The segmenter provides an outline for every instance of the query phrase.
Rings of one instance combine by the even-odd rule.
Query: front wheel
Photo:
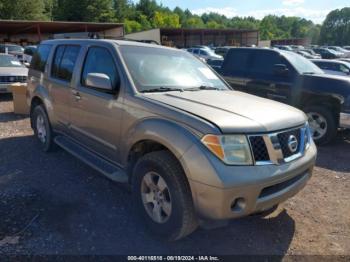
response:
[[[336,119],[332,113],[328,108],[319,106],[311,106],[304,109],[308,117],[311,133],[314,141],[319,145],[323,145],[331,142],[335,138],[337,131]]]
[[[191,193],[188,182],[180,164],[176,158],[169,151],[158,151],[149,153],[143,156],[137,163],[134,169],[133,176],[133,196],[136,208],[142,219],[151,233],[161,238],[172,241],[180,239],[193,232],[197,227],[197,221],[194,210]]]

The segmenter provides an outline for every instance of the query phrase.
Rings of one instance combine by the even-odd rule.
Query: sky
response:
[[[350,0],[158,0],[156,1],[172,9],[178,6],[184,9],[188,8],[192,12],[199,15],[205,12],[215,12],[228,16],[226,17],[241,16],[252,16],[259,19],[263,18],[265,15],[270,14],[292,16],[299,16],[311,20],[316,23],[322,23],[330,11],[339,8],[350,7]]]

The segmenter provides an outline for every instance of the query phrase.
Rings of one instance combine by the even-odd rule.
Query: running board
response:
[[[64,136],[56,136],[54,139],[55,143],[61,147],[69,153],[76,157],[82,161],[86,164],[98,171],[110,179],[116,182],[123,183],[128,183],[128,177],[126,173],[122,169],[115,165],[107,161],[81,146],[70,139]]]

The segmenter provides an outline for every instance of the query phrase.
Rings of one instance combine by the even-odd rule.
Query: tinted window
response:
[[[254,53],[253,60],[252,64],[250,68],[250,72],[257,75],[273,75],[274,69],[274,65],[277,64],[285,64],[286,66],[286,61],[283,59],[281,57],[278,53],[274,52],[262,52],[258,51]]]
[[[223,66],[224,72],[222,72],[226,75],[244,75],[247,71],[248,61],[250,52],[247,50],[238,50],[231,49],[228,53],[225,58],[224,64]]]
[[[52,45],[40,45],[38,48],[37,52],[35,53],[31,62],[31,68],[39,71],[44,72],[48,57],[50,53]]]
[[[118,73],[113,59],[110,53],[107,49],[98,47],[90,48],[86,57],[82,77],[82,85],[86,86],[86,78],[89,73],[99,73],[106,74],[110,79],[112,83],[113,88],[116,87],[119,80]]]
[[[74,68],[77,58],[79,54],[80,48],[79,46],[71,46],[68,45],[64,46],[58,46],[56,49],[55,55],[53,60],[52,75],[53,77],[61,79],[69,82],[71,80]]]
[[[59,76],[59,67],[62,59],[63,53],[64,55],[65,46],[58,46],[56,49],[52,64],[51,73],[52,76],[58,78]]]

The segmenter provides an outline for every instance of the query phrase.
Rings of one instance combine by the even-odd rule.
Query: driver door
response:
[[[106,47],[92,46],[88,48],[82,67],[81,78],[76,87],[72,91],[71,127],[74,138],[96,153],[113,162],[118,162],[118,145],[121,123],[121,116],[122,112],[121,108],[121,97],[119,96],[119,86],[120,80],[116,62],[113,56],[113,51]],[[105,90],[93,86],[89,86],[87,82],[87,76],[91,73],[95,73],[107,75],[111,82],[112,90]]]

